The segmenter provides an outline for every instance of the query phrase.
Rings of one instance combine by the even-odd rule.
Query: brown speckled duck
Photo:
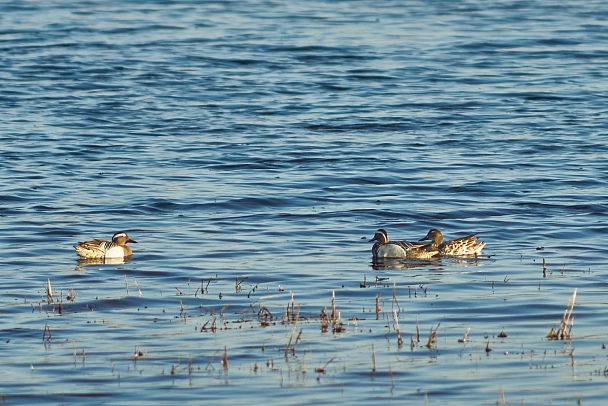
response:
[[[468,236],[446,241],[444,243],[442,233],[437,229],[431,229],[424,238],[420,239],[420,241],[430,240],[432,249],[438,251],[439,255],[448,257],[469,256],[475,256],[479,255],[486,244],[486,242],[480,241],[479,243],[475,233]]]

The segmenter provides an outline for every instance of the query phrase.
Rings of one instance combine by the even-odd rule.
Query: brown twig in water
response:
[[[542,261],[543,267],[543,278],[546,278],[546,262],[544,257],[543,259],[543,263]]]
[[[224,351],[224,355],[221,360],[224,370],[227,371],[228,369],[228,363],[227,352],[227,348],[225,345]]]
[[[380,307],[379,302],[379,296],[380,296],[377,292],[376,297],[376,320],[379,320]]]
[[[207,292],[208,294],[208,287],[210,283],[212,280],[212,278],[209,278],[209,279],[206,286],[205,287],[204,292]]]
[[[129,296],[129,291],[127,279],[126,274],[124,274],[124,278],[126,289],[127,296]]]
[[[69,302],[74,302],[75,299],[78,294],[74,294],[73,289],[74,288],[70,288],[67,293],[66,296],[66,300],[71,301]]]
[[[326,370],[327,366],[337,357],[333,356],[322,368],[318,368],[314,371],[320,374],[325,374],[326,372]]]
[[[52,337],[50,327],[45,322],[45,325],[43,333],[43,338],[42,336],[43,341],[51,341]]]
[[[296,339],[292,348],[292,354],[295,356],[296,347],[299,341],[301,341],[301,337],[303,330],[303,328],[301,328],[299,333]]]
[[[260,306],[258,313],[258,319],[259,319],[262,326],[268,326],[273,319],[273,316],[271,312],[265,307]]]
[[[236,284],[235,282],[236,293],[238,293],[242,291],[242,289],[241,284],[249,278],[247,277],[246,276],[243,280],[239,281],[238,275],[236,278]]]
[[[329,318],[327,314],[326,308],[323,308],[321,311],[320,317],[321,321],[321,331],[322,333],[326,333],[328,329],[329,323]]]
[[[440,325],[440,322],[435,329],[434,331],[432,326],[428,341],[426,345],[426,347],[430,349],[435,341],[436,339],[436,334],[438,329]]]

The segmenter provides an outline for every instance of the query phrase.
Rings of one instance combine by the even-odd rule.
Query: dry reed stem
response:
[[[212,364],[213,361],[215,356],[218,354],[219,350],[216,350],[216,351],[212,357],[210,359],[208,363],[205,368],[205,370],[208,370],[209,368],[210,367],[214,369],[215,369]]]
[[[126,289],[126,293],[128,297],[129,295],[129,291],[127,279],[126,274],[124,274],[124,278]]]
[[[233,303],[229,303],[225,305],[221,308],[220,309],[220,316],[223,320],[224,318],[224,314],[223,314],[227,308],[228,309],[232,304]]]
[[[221,360],[224,370],[227,371],[228,369],[228,363],[227,352],[227,348],[225,345],[224,351],[224,355]]]
[[[295,333],[295,331],[297,327],[297,322],[298,318],[297,316],[292,326],[292,329],[289,341],[288,342],[285,347],[285,357],[287,358],[289,349]],[[296,343],[294,344],[293,351],[295,355],[295,345],[297,344],[297,340]],[[299,336],[298,334],[298,338],[299,338],[301,334],[301,330]]]
[[[434,330],[433,331],[433,327],[431,327],[431,330],[428,341],[426,345],[427,348],[431,348],[436,339],[436,334],[438,329],[440,325],[440,322]]]
[[[379,320],[380,307],[379,302],[379,295],[377,292],[376,297],[376,320]]]
[[[204,291],[208,293],[208,289],[209,285],[213,278],[209,278],[209,279],[206,286],[205,287]]]
[[[236,277],[236,283],[235,285],[236,293],[238,293],[242,291],[242,283],[248,279],[248,277],[246,277],[243,279],[239,281],[239,279],[240,278]]]
[[[133,277],[134,284],[136,287],[138,291],[139,296],[141,297],[143,295],[135,278]]]
[[[78,294],[74,294],[73,289],[74,288],[70,288],[67,293],[66,296],[66,300],[71,301],[69,302],[74,302],[75,299]]]
[[[468,327],[462,338],[457,341],[459,342],[466,343],[468,339],[468,335],[470,331],[471,327]]]
[[[340,333],[344,331],[343,323],[341,318],[341,314],[338,310],[338,315],[337,319],[336,324],[337,325],[333,326],[332,331],[334,333]]]
[[[499,405],[505,406],[506,404],[505,394],[503,388],[501,387],[498,392],[499,399],[497,403]]]
[[[546,262],[544,258],[543,259],[543,278],[547,277],[546,276]]]
[[[332,327],[335,328],[335,327],[337,316],[335,301],[335,291],[332,291],[331,312]]]
[[[299,316],[299,310],[298,312],[298,316],[295,315],[294,306],[295,306],[295,302],[294,295],[293,291],[291,291],[291,298],[290,302],[291,304],[291,308],[292,322],[295,322]],[[295,316],[295,320],[294,318]]]
[[[394,281],[392,294],[393,302],[393,307],[395,303],[396,304],[399,311],[401,310],[396,296],[396,281]]]
[[[573,293],[569,300],[563,315],[561,323],[560,334],[560,339],[568,338],[570,337],[570,333],[573,323],[572,311],[574,306],[577,293],[576,287]],[[569,323],[572,318],[572,323],[568,332],[569,333],[565,333],[567,332]]]
[[[550,331],[546,337],[553,340],[563,339],[562,340],[570,338],[571,331],[573,326],[574,318],[572,314],[573,309],[577,293],[576,287],[566,306],[564,313],[560,322],[560,326],[556,331],[554,326]]]
[[[327,314],[326,308],[322,308],[320,316],[321,320],[321,331],[322,333],[326,333],[328,329],[329,323],[329,318]]]
[[[376,370],[376,363],[375,354],[374,345],[372,342],[372,372],[375,372]]]
[[[303,328],[301,328],[299,333],[296,339],[292,348],[292,354],[295,355],[296,347],[298,343],[299,342],[301,341],[301,337],[303,330]]]
[[[45,322],[45,325],[43,333],[43,338],[42,336],[43,341],[51,341],[52,337],[50,327]]]
[[[333,356],[322,368],[320,367],[318,368],[314,371],[320,374],[325,374],[326,372],[326,370],[327,366],[337,357]]]
[[[403,342],[400,330],[398,317],[397,312],[394,308],[393,311],[393,312],[395,327],[396,333],[397,331],[398,346],[401,347]]]
[[[48,303],[52,303],[53,301],[52,289],[51,285],[50,278],[47,278],[47,285],[46,289],[47,297],[47,301]]]
[[[285,311],[283,317],[283,323],[288,323],[291,317],[289,311],[290,313],[289,306],[289,302],[286,306]]]
[[[265,307],[263,307],[259,305],[258,318],[259,319],[262,326],[267,326],[271,323],[268,323],[273,320],[273,316],[271,312]]]

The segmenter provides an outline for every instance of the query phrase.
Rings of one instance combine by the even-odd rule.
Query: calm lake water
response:
[[[264,1],[60,1],[0,3],[0,245],[0,315],[0,398],[7,404],[51,403],[168,404],[182,403],[315,404],[602,404],[607,400],[608,370],[608,257],[606,249],[608,202],[608,10],[602,1],[312,1],[303,3]],[[448,239],[477,232],[487,244],[482,258],[399,263],[372,269],[369,238],[382,227],[395,239],[419,240],[431,228],[440,228]],[[85,239],[105,238],[122,229],[138,242],[129,262],[104,264],[79,262],[72,245]],[[574,322],[569,340],[548,340],[547,333],[558,324],[575,289]],[[427,348],[431,330],[437,337]]]

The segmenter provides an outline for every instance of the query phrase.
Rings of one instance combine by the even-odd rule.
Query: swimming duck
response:
[[[420,239],[420,241],[430,240],[432,249],[438,251],[440,256],[474,256],[479,255],[486,244],[484,241],[477,242],[476,234],[472,234],[468,236],[443,242],[443,234],[437,229],[431,229],[424,238]]]
[[[378,229],[373,238],[368,241],[371,242],[376,241],[372,248],[372,253],[374,262],[380,259],[387,259],[391,258],[395,259],[428,259],[437,255],[439,251],[431,249],[431,244],[422,244],[418,242],[398,241],[389,241],[387,233],[384,229]]]
[[[97,239],[90,241],[81,242],[74,246],[79,256],[83,258],[121,258],[130,256],[132,253],[132,249],[125,244],[130,243],[138,243],[130,238],[129,237],[126,232],[121,231],[114,234],[111,241],[108,241]]]

